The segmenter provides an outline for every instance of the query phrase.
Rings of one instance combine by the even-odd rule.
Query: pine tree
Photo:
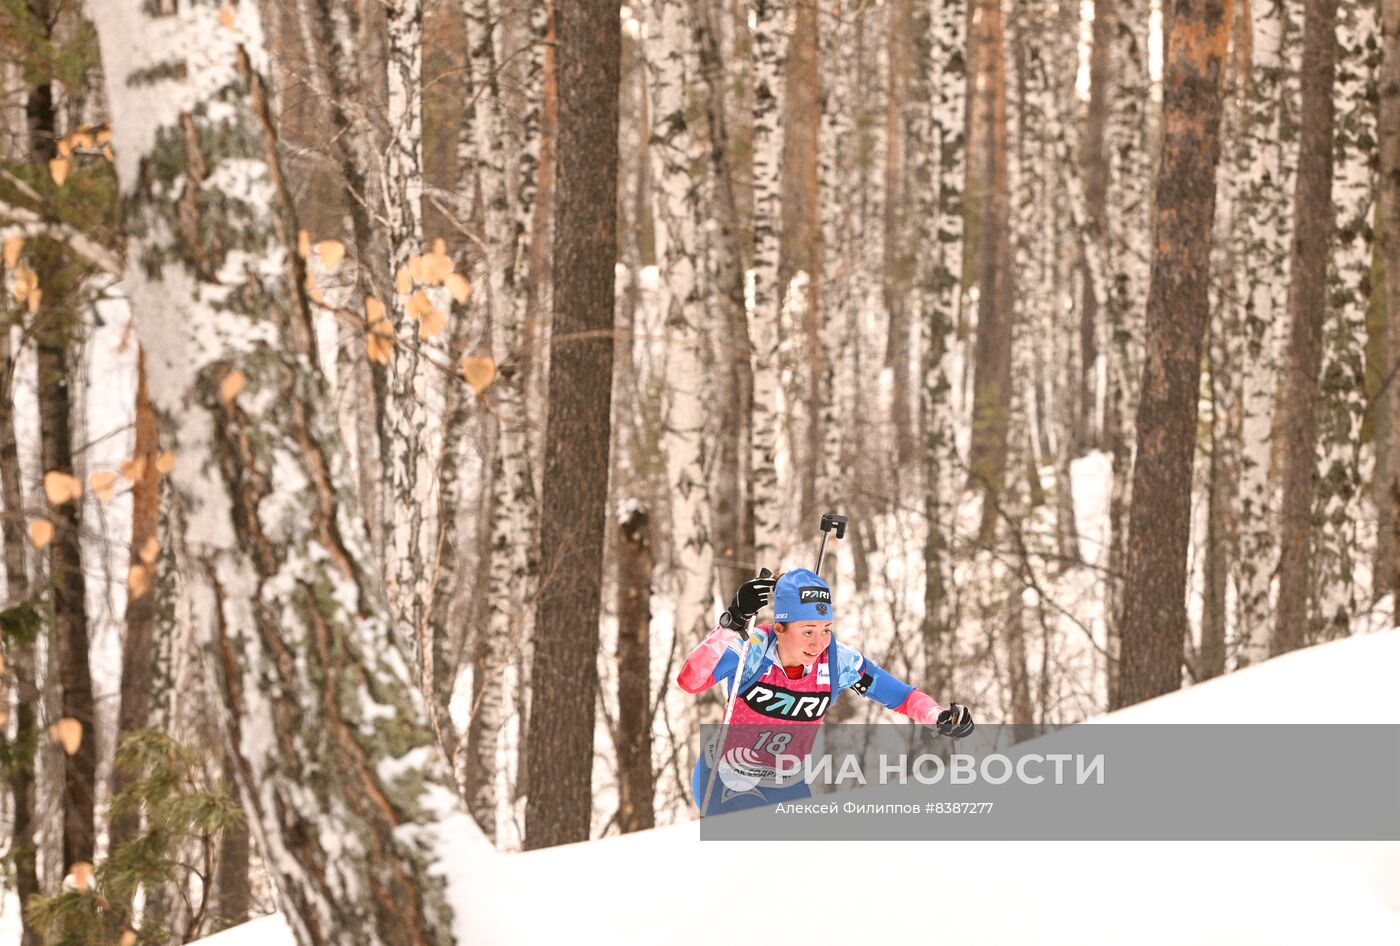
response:
[[[1194,453],[1202,347],[1209,318],[1208,285],[1224,77],[1233,4],[1228,0],[1177,0],[1170,9],[1163,83],[1163,139],[1157,176],[1151,281],[1149,287],[1142,383],[1136,419],[1137,451],[1134,467],[1128,545],[1128,566],[1123,599],[1121,673],[1117,705],[1127,705],[1180,688],[1186,631],[1186,583],[1192,458]]]

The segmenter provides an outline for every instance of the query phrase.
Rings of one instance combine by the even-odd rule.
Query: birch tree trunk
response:
[[[1143,315],[1147,294],[1150,253],[1152,171],[1149,159],[1148,124],[1149,85],[1148,54],[1148,4],[1142,0],[1112,0],[1114,15],[1111,75],[1113,88],[1107,132],[1110,158],[1107,205],[1112,208],[1106,243],[1109,283],[1101,349],[1107,353],[1103,423],[1106,444],[1113,460],[1109,513],[1110,541],[1105,599],[1107,621],[1107,687],[1110,705],[1115,705],[1118,682],[1124,583],[1126,579],[1136,409],[1142,357]]]
[[[1271,459],[1283,331],[1286,320],[1289,234],[1292,223],[1289,199],[1292,168],[1287,156],[1282,101],[1285,96],[1285,38],[1288,4],[1283,0],[1251,0],[1252,60],[1237,137],[1228,159],[1236,193],[1236,233],[1234,293],[1225,302],[1243,310],[1238,320],[1245,328],[1246,357],[1243,365],[1238,513],[1236,649],[1240,663],[1256,662],[1266,656],[1271,614],[1271,581],[1277,562],[1277,478],[1273,474]]]
[[[710,500],[704,473],[713,452],[707,441],[707,373],[701,357],[708,344],[705,300],[711,290],[702,280],[699,240],[703,193],[696,178],[704,157],[690,130],[697,122],[691,97],[697,90],[699,64],[693,38],[694,20],[687,0],[655,0],[647,5],[649,91],[653,131],[648,151],[657,192],[656,254],[661,266],[660,303],[666,322],[666,373],[663,442],[670,499],[673,575],[676,605],[675,632],[682,640],[698,641],[710,626],[716,610]]]
[[[920,248],[914,310],[920,331],[921,392],[924,438],[922,445],[925,531],[924,558],[924,613],[921,632],[927,686],[951,689],[954,622],[948,595],[953,588],[950,549],[957,501],[955,419],[952,403],[952,359],[962,301],[963,183],[965,165],[967,12],[962,0],[918,0],[913,11],[913,99],[928,103],[910,126],[911,178],[916,243]]]
[[[1376,0],[1354,0],[1338,6],[1334,109],[1332,202],[1335,215],[1334,243],[1329,244],[1327,262],[1328,310],[1325,322],[1317,420],[1320,455],[1313,514],[1317,529],[1314,562],[1316,603],[1309,619],[1311,635],[1323,640],[1349,635],[1357,604],[1356,561],[1360,557],[1358,527],[1362,519],[1362,483],[1370,478],[1371,447],[1363,445],[1362,425],[1366,408],[1365,375],[1366,314],[1371,301],[1372,235],[1375,189],[1372,168],[1376,141],[1375,70],[1378,41]]]
[[[14,641],[6,649],[16,691],[15,738],[6,748],[14,753],[15,765],[10,781],[11,801],[10,850],[15,872],[15,892],[20,902],[22,931],[20,946],[40,946],[43,937],[25,920],[24,907],[29,898],[40,891],[37,870],[35,744],[38,734],[39,695],[36,684],[36,644]],[[5,373],[0,378],[0,500],[3,504],[0,532],[3,537],[6,603],[11,607],[27,599],[31,590],[24,534],[24,501],[14,415],[17,353],[13,352],[9,327],[0,330],[0,365]]]
[[[394,636],[350,490],[346,463],[324,401],[293,216],[278,161],[262,75],[267,63],[256,6],[193,2],[165,15],[139,0],[116,0],[93,8],[101,41],[129,239],[127,282],[163,440],[177,459],[169,485],[183,528],[173,537],[193,630],[215,669],[218,717],[235,765],[242,800],[298,943],[443,944],[463,940],[461,872],[445,862],[474,831],[456,806],[451,777],[422,721],[426,714],[403,641]],[[348,846],[354,856],[325,857]]]
[[[784,72],[786,56],[788,3],[784,0],[753,0],[753,175],[754,187],[752,307],[749,314],[753,369],[752,426],[748,500],[754,525],[754,561],[763,565],[777,560],[783,504],[774,463],[779,425],[777,406],[780,288],[777,284],[782,185],[781,162],[783,135]]]
[[[1134,467],[1127,572],[1123,606],[1121,680],[1116,704],[1125,706],[1180,688],[1187,625],[1185,610],[1191,471],[1195,441],[1202,346],[1209,317],[1208,284],[1224,74],[1233,6],[1231,0],[1176,0],[1171,11],[1163,85],[1163,138],[1158,173],[1144,368],[1137,418],[1137,457]]]
[[[519,637],[529,633],[538,572],[538,502],[531,465],[531,435],[526,414],[525,394],[528,381],[524,367],[530,356],[522,347],[528,291],[525,268],[530,238],[537,156],[528,146],[514,155],[500,144],[509,140],[502,61],[507,54],[499,0],[465,0],[468,56],[473,112],[465,130],[473,137],[464,148],[474,169],[480,196],[486,246],[474,278],[474,304],[482,308],[478,319],[489,324],[491,353],[498,376],[489,389],[496,424],[490,512],[490,577],[485,593],[491,613],[479,650],[473,686],[478,688],[468,741],[468,795],[470,808],[489,838],[497,837],[496,781],[498,742],[507,720],[505,673]]]

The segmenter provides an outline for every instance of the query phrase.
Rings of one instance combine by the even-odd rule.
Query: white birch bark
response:
[[[853,352],[848,327],[851,304],[851,263],[857,248],[850,225],[855,211],[851,198],[852,153],[855,147],[851,114],[853,108],[850,24],[838,17],[822,20],[819,36],[821,69],[827,93],[823,96],[819,143],[819,200],[824,258],[822,267],[820,343],[822,366],[822,455],[820,459],[817,498],[819,508],[834,508],[849,495],[847,456],[843,454],[854,416]]]
[[[750,502],[753,510],[755,560],[772,568],[778,552],[783,498],[779,491],[775,463],[779,422],[777,413],[779,325],[778,249],[781,226],[781,175],[783,86],[786,54],[788,3],[784,0],[752,0],[753,34],[753,119],[754,257],[749,321],[752,344],[753,384],[750,462]]]
[[[1240,666],[1266,659],[1272,615],[1271,586],[1278,559],[1276,520],[1279,498],[1271,461],[1280,365],[1287,322],[1287,276],[1291,228],[1292,160],[1286,152],[1297,149],[1283,135],[1283,102],[1287,93],[1285,47],[1288,0],[1251,0],[1252,62],[1236,145],[1224,155],[1230,172],[1221,176],[1221,184],[1234,190],[1236,202],[1231,291],[1223,303],[1241,309],[1235,320],[1244,328],[1245,355],[1242,366],[1239,474],[1237,509],[1236,605],[1233,639],[1227,646]]]
[[[396,638],[353,499],[347,462],[326,404],[290,202],[280,172],[262,76],[267,64],[256,4],[193,0],[164,16],[143,0],[112,0],[89,8],[98,25],[129,234],[126,282],[165,444],[176,458],[169,486],[186,528],[173,541],[194,632],[216,678],[219,725],[231,750],[240,796],[299,944],[443,944],[465,940],[461,865],[453,854],[479,837],[457,804],[450,774],[423,723],[426,712],[401,640]]]
[[[1144,0],[1117,0],[1112,73],[1113,80],[1106,134],[1110,157],[1107,205],[1110,209],[1106,268],[1110,278],[1104,322],[1105,336],[1099,347],[1107,359],[1107,391],[1104,424],[1113,459],[1110,504],[1110,542],[1105,600],[1109,632],[1107,649],[1110,697],[1116,682],[1118,651],[1117,625],[1122,611],[1121,580],[1126,571],[1128,516],[1135,436],[1136,394],[1141,374],[1141,349],[1150,261],[1151,167],[1149,145],[1148,3]]]
[[[499,815],[496,778],[498,750],[507,723],[506,672],[512,661],[519,663],[518,640],[528,635],[532,619],[528,608],[537,582],[538,499],[531,466],[531,435],[526,413],[524,363],[530,354],[521,350],[528,291],[526,273],[538,154],[538,116],[526,118],[523,127],[534,130],[534,142],[519,150],[511,149],[503,68],[506,51],[501,0],[465,0],[468,59],[473,113],[465,128],[473,135],[469,146],[480,195],[485,245],[476,279],[472,305],[485,309],[482,320],[490,325],[490,350],[498,373],[487,394],[498,425],[493,463],[488,596],[490,617],[476,662],[476,693],[469,767],[481,772],[472,778],[469,805],[488,836],[496,838]],[[530,0],[532,9],[543,6],[543,0]]]
[[[925,535],[923,645],[927,685],[943,688],[952,687],[953,619],[949,595],[955,587],[950,553],[957,505],[958,461],[952,385],[958,316],[962,305],[963,197],[965,162],[967,9],[963,0],[916,0],[913,11],[913,99],[927,105],[916,110],[909,131],[913,238],[921,248],[911,310],[920,334],[920,409],[922,414]]]
[[[648,148],[656,194],[656,252],[661,270],[659,296],[665,327],[666,380],[662,437],[671,504],[672,558],[676,606],[674,627],[682,642],[701,639],[716,613],[713,571],[713,551],[706,480],[707,375],[700,355],[708,340],[698,241],[702,210],[695,170],[704,160],[690,131],[695,116],[687,114],[691,90],[698,82],[698,60],[692,38],[693,29],[688,0],[650,0],[646,9],[647,63],[653,134]]]
[[[1376,73],[1379,51],[1378,11],[1374,0],[1355,0],[1338,5],[1332,195],[1335,214],[1334,244],[1329,257],[1329,304],[1324,331],[1322,371],[1319,381],[1318,420],[1319,462],[1314,510],[1315,613],[1310,620],[1321,640],[1349,635],[1357,601],[1356,570],[1364,462],[1369,465],[1373,449],[1361,445],[1361,426],[1366,405],[1364,351],[1372,265],[1372,217],[1375,193],[1372,165],[1376,143]]]

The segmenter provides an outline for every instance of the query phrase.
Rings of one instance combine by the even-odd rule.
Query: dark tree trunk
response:
[[[92,862],[95,836],[94,807],[95,797],[96,729],[89,659],[89,644],[80,540],[80,501],[72,500],[50,508],[55,530],[49,549],[55,628],[59,650],[62,717],[78,720],[82,727],[82,739],[75,753],[64,760],[64,830],[63,863],[66,869],[76,862]],[[38,387],[41,427],[41,466],[45,472],[73,473],[69,355],[71,312],[46,303],[38,315],[36,337]],[[46,246],[39,252],[52,257],[48,265],[35,265],[40,277],[56,274],[61,266],[56,246]]]
[[[64,760],[64,797],[63,868],[93,859],[95,832],[94,809],[95,795],[96,735],[80,537],[81,501],[72,500],[50,508],[55,532],[48,548],[53,599],[54,629],[58,645],[62,716],[80,722],[83,738],[75,753]],[[69,354],[76,317],[72,297],[78,277],[64,248],[45,239],[32,242],[30,252],[44,295],[34,325],[40,419],[40,460],[43,473],[73,474]],[[34,163],[45,164],[56,155],[56,120],[51,86],[44,84],[31,88],[27,103],[31,156]]]
[[[650,637],[650,601],[653,563],[650,545],[650,517],[640,504],[635,503],[623,514],[619,524],[617,600],[618,628],[617,654],[618,668],[618,704],[617,745],[620,799],[618,821],[623,833],[654,827],[654,775],[651,752]]]
[[[1303,646],[1310,638],[1308,631],[1311,578],[1311,533],[1317,437],[1315,413],[1322,354],[1322,331],[1326,307],[1328,253],[1334,222],[1331,194],[1333,167],[1333,91],[1335,64],[1337,0],[1306,0],[1304,20],[1299,151],[1294,200],[1294,225],[1290,261],[1289,310],[1290,320],[1282,427],[1283,462],[1278,604],[1270,651],[1272,656]]]
[[[819,136],[822,90],[819,47],[820,17],[817,3],[798,3],[786,63],[785,126],[783,147],[782,228],[778,276],[779,292],[784,293],[797,272],[807,272],[809,279],[805,317],[805,352],[806,416],[798,428],[806,437],[798,468],[801,519],[806,522],[814,513],[822,440],[821,424],[821,383],[824,354],[819,342],[822,253],[819,190]],[[791,427],[797,418],[791,416],[784,421]]]
[[[981,130],[984,134],[981,158],[985,161],[980,221],[981,229],[978,316],[975,351],[973,426],[969,462],[972,487],[984,494],[981,541],[988,542],[994,533],[997,507],[1006,473],[1008,428],[1011,403],[1011,354],[1013,318],[1009,288],[1011,255],[1007,166],[1007,96],[1004,27],[1000,0],[981,0],[978,49],[984,81],[980,93],[987,119]]]
[[[526,849],[584,840],[589,838],[602,559],[608,467],[616,247],[618,140],[621,31],[619,0],[576,0],[556,8],[559,108],[554,283],[568,290],[554,293],[542,510],[542,578],[538,597],[537,642],[532,670],[532,707],[527,733],[529,794],[526,806]]]
[[[1202,347],[1209,318],[1208,269],[1214,213],[1215,179],[1232,0],[1177,0],[1173,4],[1163,83],[1163,129],[1157,182],[1152,264],[1146,315],[1145,359],[1137,417],[1137,454],[1133,473],[1117,705],[1128,705],[1180,688],[1186,630],[1186,593],[1191,473],[1195,442]]]

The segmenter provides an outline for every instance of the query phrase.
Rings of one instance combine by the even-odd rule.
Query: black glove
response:
[[[768,568],[762,568],[758,577],[745,582],[737,591],[727,611],[720,618],[720,626],[732,629],[743,629],[751,618],[772,601],[776,582]]]
[[[961,738],[973,733],[974,723],[970,712],[966,706],[956,703],[951,703],[948,708],[941,711],[936,720],[937,729],[940,734],[957,738]]]

